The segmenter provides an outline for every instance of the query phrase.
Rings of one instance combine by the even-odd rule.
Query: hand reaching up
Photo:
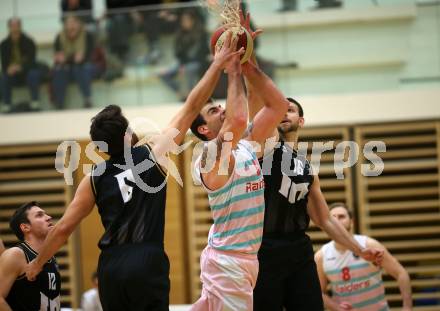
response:
[[[228,31],[224,42],[221,47],[217,47],[214,56],[214,63],[217,63],[221,69],[225,70],[229,66],[229,62],[235,58],[239,60],[241,55],[244,53],[244,48],[240,48],[237,52],[236,49],[238,37],[232,38],[232,32]]]

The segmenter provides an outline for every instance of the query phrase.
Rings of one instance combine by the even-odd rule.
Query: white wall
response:
[[[412,90],[385,92],[375,92],[360,94],[330,95],[322,96],[306,96],[298,98],[305,110],[306,126],[338,125],[405,121],[427,119],[440,119],[440,89]],[[100,109],[31,113],[0,116],[0,145],[17,144],[88,139],[89,133],[90,120]],[[180,106],[180,104],[141,108],[135,107],[122,109],[130,121],[138,117],[144,117],[150,121],[152,131],[155,127],[164,128]]]

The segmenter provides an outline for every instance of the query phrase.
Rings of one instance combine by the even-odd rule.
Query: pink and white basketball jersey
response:
[[[264,220],[264,181],[259,162],[251,144],[245,140],[240,140],[236,149],[232,151],[235,158],[235,165],[234,170],[229,180],[222,188],[215,190],[208,189],[203,183],[201,179],[201,156],[195,161],[194,175],[196,182],[201,183],[207,192],[212,216],[214,222],[210,230],[208,240],[208,244],[215,249],[226,251],[232,251],[256,255],[260,247],[262,239]]]
[[[323,262],[323,269],[330,283],[333,299],[338,303],[345,301],[352,304],[354,310],[367,311],[380,311],[389,310],[387,302],[385,298],[385,292],[382,277],[382,272],[380,268],[367,261],[360,257],[355,256],[349,249],[342,253],[335,248],[334,240],[322,246]],[[355,235],[354,238],[362,247],[366,247],[367,236]]]

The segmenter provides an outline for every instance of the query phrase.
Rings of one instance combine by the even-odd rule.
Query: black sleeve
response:
[[[184,43],[182,39],[183,38],[183,34],[179,32],[177,34],[176,32],[176,37],[174,43],[174,55],[177,60],[181,63],[184,61],[185,48]]]
[[[95,163],[92,167],[92,169],[90,175],[90,180],[92,188],[92,191],[96,199],[97,195],[96,186],[95,184],[96,180],[96,176],[94,176],[94,172],[97,166],[96,165]]]
[[[60,3],[61,9],[64,14],[66,12],[68,7],[67,4],[67,0],[61,0]]]
[[[58,34],[55,39],[54,44],[54,48],[55,52],[60,52],[62,49],[61,45],[60,34]]]
[[[2,68],[2,72],[5,73],[7,72],[7,68],[9,64],[9,57],[10,57],[7,52],[7,43],[6,41],[2,41],[0,45],[1,64]]]
[[[22,65],[24,70],[28,70],[35,66],[36,58],[36,45],[34,41],[30,38],[29,37],[25,37],[25,50],[24,52],[26,55],[24,62]]]
[[[81,0],[80,3],[80,9],[83,10],[91,10],[92,8],[92,1],[90,0]]]
[[[201,61],[207,59],[207,58],[210,53],[209,41],[209,37],[206,31],[203,31],[198,41],[199,45],[196,58]]]
[[[84,59],[87,63],[87,61],[91,61],[92,54],[95,47],[95,45],[94,36],[91,34],[87,32],[86,35],[86,45]]]

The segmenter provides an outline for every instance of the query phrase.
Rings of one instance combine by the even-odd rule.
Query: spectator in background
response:
[[[128,39],[134,31],[134,25],[130,13],[123,9],[128,7],[132,7],[137,2],[122,0],[106,0],[106,9],[107,7],[106,16],[107,44],[108,48],[111,54],[116,56],[121,61],[126,61],[127,55],[129,51],[129,41]]]
[[[141,31],[145,36],[148,47],[148,52],[146,56],[147,63],[155,63],[159,60],[161,53],[159,46],[159,34],[161,31],[162,21],[159,15],[158,8],[156,7],[150,9],[144,6],[153,5],[158,5],[162,4],[162,0],[106,0],[107,13],[106,14],[107,20],[108,46],[112,54],[116,55],[121,61],[127,61],[127,55],[129,51],[129,41],[126,39],[131,36],[135,31]]]
[[[1,42],[0,47],[2,71],[2,75],[1,84],[4,101],[6,105],[2,107],[3,112],[7,112],[11,109],[12,93],[12,87],[27,83],[31,94],[31,108],[35,109],[39,108],[39,90],[41,74],[36,66],[36,47],[35,42],[22,31],[21,26],[21,20],[15,17],[8,20],[9,36]]]
[[[98,287],[98,276],[96,270],[92,275],[92,279],[93,287],[87,291],[82,295],[81,305],[82,311],[101,311],[103,310],[101,304],[99,296]]]
[[[64,22],[64,17],[70,14],[71,15],[73,14],[79,17],[84,23],[88,24],[93,23],[92,10],[92,0],[61,0],[61,8],[63,15],[63,20]]]
[[[282,5],[280,9],[278,10],[282,12],[285,11],[295,11],[297,8],[297,0],[283,0],[281,1]]]
[[[402,311],[408,311],[412,310],[412,299],[410,279],[408,273],[395,257],[392,256],[384,246],[376,240],[364,235],[354,235],[354,237],[362,247],[384,249],[384,254],[383,261],[380,267],[366,261],[362,258],[349,251],[346,247],[337,242],[332,241],[324,245],[315,255],[315,259],[321,286],[324,303],[326,308],[330,310],[389,310],[385,295],[385,291],[384,284],[382,280],[382,269],[397,281],[403,301]],[[337,202],[332,204],[329,208],[331,216],[350,232],[353,226],[352,213],[345,204]],[[327,295],[328,284],[330,284],[330,288],[332,296]]]
[[[144,8],[141,10],[134,12],[133,17],[134,20],[138,25],[144,33],[146,41],[148,48],[148,52],[146,56],[146,62],[152,64],[156,64],[162,54],[159,43],[159,38],[161,27],[162,22],[160,18],[159,13],[158,7],[153,7],[151,8]],[[139,1],[139,5],[158,5],[162,4],[162,0],[150,0],[143,3],[143,1]]]
[[[69,81],[73,77],[78,85],[84,101],[84,107],[88,108],[92,106],[91,101],[91,84],[92,80],[97,73],[97,68],[91,61],[94,44],[93,36],[86,31],[83,26],[81,20],[74,16],[67,16],[64,23],[64,28],[57,36],[55,42],[55,67],[53,73],[53,89],[55,105],[59,110],[64,107],[66,89]]]
[[[200,77],[201,72],[208,61],[209,54],[208,35],[200,19],[194,11],[188,10],[180,15],[179,29],[177,31],[174,46],[174,51],[177,63],[159,76],[165,83],[168,86],[176,92],[181,100],[185,99],[189,91],[196,84]],[[184,82],[187,86],[181,85],[177,82],[177,78],[183,78]]]

